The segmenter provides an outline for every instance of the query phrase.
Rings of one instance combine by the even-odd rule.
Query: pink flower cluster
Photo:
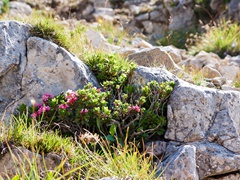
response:
[[[68,90],[65,95],[65,97],[67,101],[67,103],[72,104],[77,100],[77,93],[71,90]]]
[[[128,109],[129,112],[135,111],[139,113],[141,110],[139,106],[137,105],[133,106],[130,106]]]
[[[54,95],[52,94],[45,93],[42,97],[43,102],[48,102],[49,98],[53,99],[54,97]]]
[[[36,104],[35,107],[39,107],[39,109],[35,112],[33,112],[30,116],[33,118],[35,118],[41,115],[43,115],[41,114],[50,110],[50,107],[48,106],[43,105],[39,104]]]
[[[61,109],[65,109],[69,108],[69,105],[67,104],[60,104],[59,107]]]
[[[88,109],[84,108],[86,109],[82,109],[80,112],[80,114],[85,115],[87,112],[88,114]]]

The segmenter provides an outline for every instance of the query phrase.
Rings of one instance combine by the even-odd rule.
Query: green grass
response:
[[[8,148],[11,153],[11,146],[22,146],[34,152],[41,154],[45,154],[48,152],[52,152],[63,155],[63,162],[53,171],[45,170],[45,179],[55,179],[74,178],[78,179],[82,178],[87,179],[99,179],[103,177],[114,177],[125,178],[129,177],[133,179],[144,179],[148,180],[155,179],[162,179],[155,177],[156,168],[153,164],[152,157],[147,157],[145,153],[140,152],[134,144],[127,144],[123,146],[119,145],[115,147],[110,146],[105,140],[99,140],[89,146],[86,141],[80,141],[78,137],[72,138],[61,137],[58,133],[54,132],[41,131],[38,124],[33,123],[29,126],[26,125],[27,120],[27,116],[22,116],[20,117],[15,117],[9,125],[3,124],[1,125],[0,142],[3,144],[8,144]],[[30,159],[25,155],[23,154],[25,161],[21,160],[13,155],[13,158],[16,162],[17,173],[13,179],[41,179],[40,176],[38,166],[35,158]],[[67,159],[71,165],[71,169],[67,172],[61,174],[62,166]],[[93,136],[97,138],[97,135],[88,135]],[[31,166],[29,171],[27,167]]]
[[[87,39],[85,34],[87,30],[92,29],[89,24],[83,24],[79,22],[77,25],[73,25],[70,27],[66,25],[62,25],[60,20],[55,19],[53,15],[47,12],[34,10],[31,16],[20,18],[12,17],[7,14],[1,17],[0,19],[5,20],[13,19],[27,23],[32,25],[31,31],[32,35],[51,41],[65,48],[69,51],[73,53],[77,56],[82,59],[89,54],[95,54],[96,50],[89,43]],[[130,38],[126,32],[122,29],[120,25],[116,26],[111,22],[102,20],[99,20],[97,27],[93,28],[93,29],[102,33],[109,42],[113,44],[118,45],[126,38]]]
[[[188,50],[190,54],[194,55],[200,52],[201,51],[212,52],[218,54],[220,57],[224,57],[228,54],[234,56],[234,55],[238,55],[240,52],[240,26],[236,23],[232,23],[228,21],[222,20],[220,23],[213,26],[207,26],[206,28],[206,32],[204,33],[196,39],[196,43],[193,47],[192,45]]]
[[[0,12],[0,14],[7,13],[9,10],[9,0],[2,0],[2,6]]]
[[[190,32],[190,30],[188,31],[180,30],[178,31],[173,31],[167,32],[161,37],[155,40],[156,45],[163,46],[173,45],[178,48],[182,49],[186,49],[186,44],[187,40],[190,36],[192,34],[196,32],[192,30]]]

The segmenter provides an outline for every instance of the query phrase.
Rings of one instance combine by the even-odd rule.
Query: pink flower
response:
[[[87,112],[88,114],[88,109],[84,108],[86,109],[82,109],[80,112],[80,114],[85,115]]]
[[[35,118],[39,115],[35,112],[30,115],[32,118]]]
[[[72,104],[77,100],[77,93],[71,90],[68,90],[65,95],[66,100],[67,98],[67,103]]]
[[[41,106],[38,110],[38,115],[42,115],[41,114],[50,110],[50,107],[48,106]]]
[[[135,111],[139,113],[141,110],[139,106],[137,105],[135,106],[131,106],[128,108],[129,112]]]
[[[41,107],[42,105],[42,103],[37,103],[33,105],[36,107]]]
[[[69,105],[67,104],[60,104],[59,107],[61,109],[65,109],[69,108]]]
[[[45,93],[42,97],[43,102],[48,102],[49,98],[53,99],[54,98],[53,94],[51,94]]]

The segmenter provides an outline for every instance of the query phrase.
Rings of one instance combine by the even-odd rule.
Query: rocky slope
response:
[[[165,136],[166,141],[148,142],[148,152],[163,157],[158,167],[158,173],[162,173],[168,179],[174,178],[179,179],[207,179],[236,180],[240,178],[239,170],[240,148],[240,128],[239,124],[240,114],[240,93],[234,88],[232,83],[239,72],[240,55],[233,57],[227,56],[224,60],[212,53],[201,52],[195,56],[188,56],[185,50],[178,49],[172,46],[161,47],[152,45],[141,39],[136,41],[126,48],[109,44],[102,35],[90,30],[86,35],[94,48],[112,52],[118,52],[139,64],[134,73],[131,80],[135,83],[155,80],[159,82],[170,80],[174,80],[176,85],[168,103],[168,124]],[[30,104],[31,100],[38,101],[45,92],[50,92],[56,95],[69,89],[78,89],[90,82],[99,87],[97,80],[86,65],[78,58],[63,48],[49,41],[36,37],[31,37],[28,25],[15,21],[1,21],[0,26],[0,82],[1,86],[0,93],[0,114],[7,118],[19,104],[24,103]],[[155,29],[149,30],[150,24],[154,24],[154,16],[158,17],[160,12],[155,9],[139,13],[142,7],[149,6],[158,8],[164,3],[166,9],[166,13],[174,18],[188,17],[181,25],[168,23],[168,17],[157,23],[166,23],[167,28],[174,28],[181,26],[191,25],[193,15],[191,1],[181,1],[174,7],[168,5],[169,1],[164,1],[160,4],[148,3],[144,1],[137,2],[126,1],[125,6],[134,8],[132,13],[137,10],[135,21],[141,22],[145,32],[154,33]],[[191,76],[187,75],[182,68],[183,64],[187,68],[193,68],[201,71],[208,82],[207,86],[216,87],[221,89],[198,86],[188,83],[193,81]],[[86,14],[95,8],[104,5],[98,1],[92,1],[86,8]],[[239,12],[233,4],[240,1],[231,1],[228,12]],[[51,6],[58,7],[64,1],[51,1]],[[217,7],[217,2],[212,0],[210,5],[213,9]],[[174,8],[178,9],[184,15],[176,16]],[[183,74],[182,79],[178,78],[179,74]],[[5,162],[4,157],[0,160]],[[81,18],[86,17],[81,14]],[[183,11],[184,7],[188,10]]]

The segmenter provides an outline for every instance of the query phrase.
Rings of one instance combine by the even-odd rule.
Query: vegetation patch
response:
[[[166,122],[165,111],[165,105],[168,98],[173,89],[174,83],[168,82],[158,83],[154,81],[148,83],[141,88],[137,88],[136,86],[127,84],[128,78],[135,66],[133,63],[126,64],[125,60],[115,55],[103,54],[97,54],[90,58],[87,64],[91,68],[102,84],[103,88],[98,89],[89,84],[82,89],[75,91],[70,90],[57,96],[50,94],[45,94],[42,98],[42,102],[34,104],[29,108],[23,104],[19,109],[20,115],[29,111],[30,115],[28,125],[33,121],[42,122],[42,127],[49,129],[55,129],[59,130],[65,135],[69,134],[71,135],[84,133],[85,128],[92,133],[96,133],[104,136],[111,142],[115,143],[119,142],[122,144],[125,138],[132,142],[137,142],[145,141],[152,137],[154,134],[163,135],[165,131]]]
[[[215,24],[214,26],[205,26],[206,32],[199,36],[195,39],[196,42],[194,46],[189,47],[189,53],[195,55],[201,51],[212,52],[217,54],[221,57],[223,58],[224,57],[228,54],[232,56],[237,55],[240,53],[240,26],[236,23],[232,23],[229,21],[222,20],[219,24]]]

